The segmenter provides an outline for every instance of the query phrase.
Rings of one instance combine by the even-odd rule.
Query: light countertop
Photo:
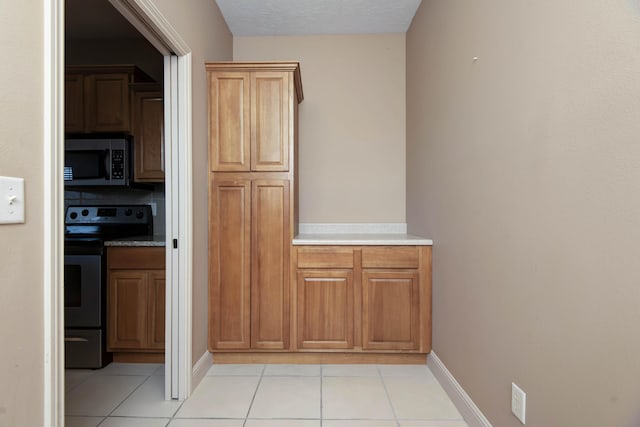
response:
[[[159,235],[152,236],[137,236],[104,241],[104,245],[108,247],[162,247],[166,246],[166,237]]]
[[[312,234],[300,233],[293,240],[293,245],[401,245],[430,246],[434,243],[432,240],[408,234],[396,233],[321,233]]]

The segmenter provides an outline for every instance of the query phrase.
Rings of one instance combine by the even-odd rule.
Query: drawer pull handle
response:
[[[79,337],[65,337],[65,342],[88,342],[88,339]]]

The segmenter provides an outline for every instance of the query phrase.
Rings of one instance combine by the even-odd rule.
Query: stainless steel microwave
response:
[[[129,186],[131,177],[131,152],[130,141],[126,138],[78,139],[65,139],[64,182],[66,186]]]

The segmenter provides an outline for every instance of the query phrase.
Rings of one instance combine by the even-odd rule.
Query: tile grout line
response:
[[[89,373],[86,378],[85,378],[81,381],[68,390],[65,390],[65,394],[69,393],[70,392],[78,387],[87,381],[93,376],[94,376],[95,372],[91,371],[93,372],[89,372]],[[66,373],[65,375],[65,388],[66,386]]]
[[[320,427],[322,427],[323,423],[323,389],[324,369],[324,365],[320,364]]]
[[[391,401],[389,393],[381,371],[379,365],[375,365],[377,370],[384,388],[386,397],[387,397],[390,407],[391,407],[395,422],[397,427],[400,427],[400,424],[392,401]]]
[[[111,417],[112,414],[129,398],[148,381],[151,379],[152,375],[148,375],[146,379],[143,381],[128,394],[111,412],[107,415],[105,419]],[[100,423],[104,422],[104,420]]]
[[[262,370],[255,390],[251,400],[243,423],[243,427],[245,427],[248,420],[248,417],[252,408],[256,396],[261,383],[264,376],[264,373],[266,369],[266,364],[262,366]]]

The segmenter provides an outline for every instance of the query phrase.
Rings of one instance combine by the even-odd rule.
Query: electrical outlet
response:
[[[526,404],[526,393],[519,387],[514,383],[512,383],[512,387],[511,408],[514,415],[520,420],[523,425],[525,424]]]

